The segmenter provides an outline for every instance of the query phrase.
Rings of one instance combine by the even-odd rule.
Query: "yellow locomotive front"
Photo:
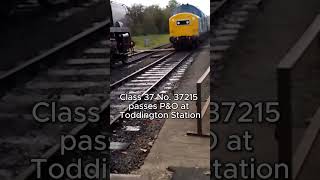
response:
[[[169,23],[170,41],[176,49],[184,47],[193,47],[198,45],[199,37],[199,25],[200,19],[197,15],[190,13],[178,13],[169,18]]]

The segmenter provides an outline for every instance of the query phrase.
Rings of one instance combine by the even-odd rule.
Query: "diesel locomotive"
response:
[[[129,27],[128,11],[127,7],[123,4],[116,3],[111,1],[112,20],[112,27],[110,27],[110,31],[111,51],[111,63],[115,63],[119,61],[121,61],[125,64],[127,60],[129,52],[133,51],[133,50],[135,43],[132,41]]]
[[[173,15],[169,19],[169,25],[170,41],[175,49],[190,48],[194,48],[198,46],[201,41],[203,41],[205,34],[209,32],[210,22],[209,18],[200,10],[194,6],[189,4],[182,4],[173,11]]]

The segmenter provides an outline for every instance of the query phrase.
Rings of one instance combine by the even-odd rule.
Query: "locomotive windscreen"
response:
[[[128,11],[127,7],[125,5],[112,2],[111,3],[112,15],[114,26],[116,26],[120,24],[121,23],[117,23],[117,22],[121,22],[125,27],[128,26],[128,16],[127,18]]]
[[[179,20],[181,21],[177,21],[176,24],[179,25],[189,25],[190,23],[190,21],[188,20]]]

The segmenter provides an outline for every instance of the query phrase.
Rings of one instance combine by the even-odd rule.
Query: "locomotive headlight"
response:
[[[121,36],[125,37],[129,37],[130,36],[129,33],[125,33]]]

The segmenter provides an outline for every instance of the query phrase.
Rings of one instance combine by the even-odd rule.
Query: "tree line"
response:
[[[128,8],[129,24],[132,34],[136,36],[138,35],[157,34],[167,34],[169,31],[168,20],[172,14],[173,10],[180,5],[176,0],[170,0],[168,4],[165,8],[162,8],[157,5],[152,5],[147,7],[142,5],[143,4],[134,4],[133,6]]]

